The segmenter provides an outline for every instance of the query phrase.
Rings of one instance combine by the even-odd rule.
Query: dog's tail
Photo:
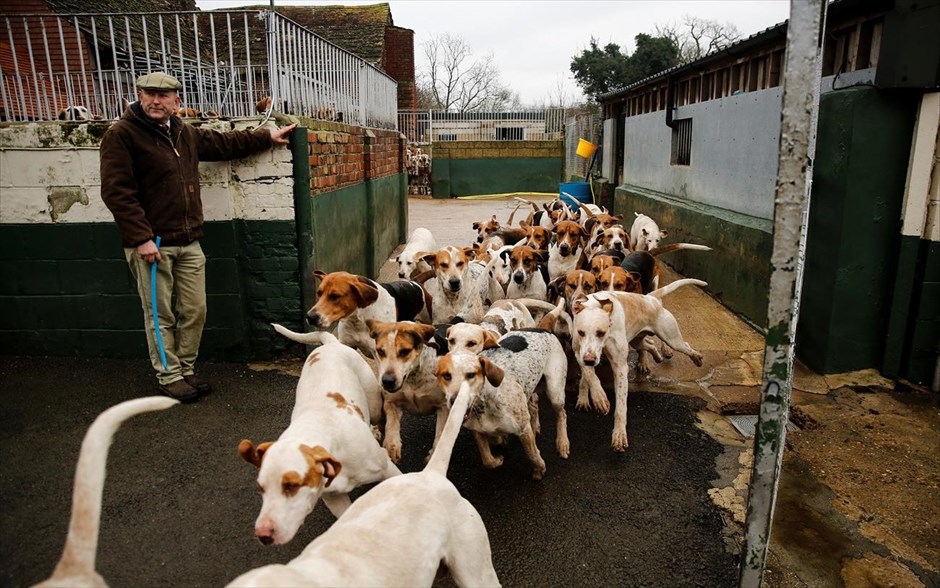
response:
[[[588,217],[589,218],[594,218],[595,214],[582,203],[583,202],[578,201],[578,205],[580,209],[584,211],[584,212]]]
[[[509,217],[507,222],[507,226],[511,227],[514,219],[515,214],[522,205],[522,203],[520,203],[516,205],[516,206],[512,211]]]
[[[300,343],[308,345],[322,345],[334,343],[340,342],[333,334],[325,331],[317,331],[306,333],[300,333],[294,332],[276,323],[271,323],[274,329],[279,333],[287,338]]]
[[[674,243],[652,249],[648,252],[654,256],[679,250],[711,251],[713,249],[707,246],[688,243]]]
[[[513,198],[519,202],[531,206],[533,212],[537,212],[539,209],[537,205],[533,201],[529,200],[517,196]]]
[[[126,401],[107,409],[98,416],[89,428],[83,440],[77,462],[73,492],[70,524],[62,555],[52,575],[46,582],[54,586],[72,582],[75,577],[89,578],[93,577],[100,578],[95,570],[95,563],[99,533],[101,508],[108,450],[114,434],[124,421],[135,415],[168,408],[179,403],[176,399],[159,396],[153,396]]]
[[[526,307],[530,311],[534,310],[547,313],[556,309],[556,306],[550,303],[542,300],[530,298],[519,298],[513,300],[519,303]]]
[[[649,295],[662,299],[663,297],[681,287],[688,285],[707,286],[707,282],[701,280],[688,278],[684,278],[675,281],[663,287],[649,293]]]
[[[442,476],[446,477],[453,449],[464,420],[465,415],[469,405],[470,388],[468,382],[462,382],[454,402],[450,409],[447,420],[431,457],[426,466],[424,471],[434,472]]]
[[[538,327],[549,332],[554,332],[555,324],[564,311],[565,305],[565,300],[563,297],[559,297],[557,305],[549,312],[543,316],[538,325]]]

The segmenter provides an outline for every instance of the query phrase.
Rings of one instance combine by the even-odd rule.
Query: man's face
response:
[[[178,111],[181,103],[180,98],[177,92],[172,90],[153,90],[145,89],[139,91],[139,99],[144,113],[157,123],[164,124],[168,123],[172,114]]]

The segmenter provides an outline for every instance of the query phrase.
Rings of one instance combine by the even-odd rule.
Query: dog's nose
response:
[[[313,326],[317,326],[318,319],[317,315],[313,315],[309,314],[307,315],[306,316],[306,320],[309,325]]]
[[[614,247],[617,251],[621,251],[623,248],[623,243],[618,241],[614,243]]]
[[[459,279],[450,279],[448,282],[450,289],[455,292],[459,290],[461,286],[461,283]]]
[[[562,255],[567,256],[570,252],[570,247],[568,244],[564,244],[560,246],[560,252]]]
[[[386,373],[381,376],[381,383],[383,388],[388,391],[394,391],[397,387],[397,380],[394,374]]]
[[[270,545],[274,542],[273,531],[272,529],[256,529],[255,534],[256,538],[264,545]]]
[[[524,280],[524,274],[521,272],[517,272],[513,274],[513,280],[518,284],[522,284]]]
[[[404,279],[406,278],[406,274],[404,272],[400,272],[399,271],[398,276],[400,279]]]
[[[585,355],[582,359],[583,362],[586,366],[591,367],[595,366],[597,363],[597,358],[592,355]]]

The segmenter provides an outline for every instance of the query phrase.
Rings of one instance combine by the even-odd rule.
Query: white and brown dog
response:
[[[367,320],[393,321],[400,320],[428,319],[426,308],[428,304],[427,294],[418,283],[403,280],[386,284],[381,284],[365,277],[343,272],[324,273],[318,270],[313,273],[320,279],[315,305],[307,312],[306,319],[310,325],[325,329],[336,323],[336,335],[340,342],[360,350],[369,357],[374,357],[374,343],[365,324]]]
[[[668,236],[668,231],[660,229],[655,221],[649,216],[635,212],[635,219],[631,228],[629,236],[629,243],[631,251],[649,251],[658,247],[660,240]]]
[[[549,247],[548,270],[549,281],[556,279],[577,268],[578,261],[583,250],[583,245],[588,235],[587,231],[576,221],[565,220],[554,225],[552,233],[552,242]]]
[[[674,316],[662,305],[662,297],[680,287],[687,285],[707,286],[704,281],[692,279],[681,279],[646,295],[617,292],[596,293],[574,302],[573,347],[578,362],[582,369],[582,378],[577,404],[577,408],[588,408],[588,394],[597,411],[606,414],[610,409],[609,402],[595,370],[604,355],[609,359],[614,375],[615,403],[614,424],[611,445],[615,451],[624,452],[628,446],[626,426],[629,367],[628,362],[629,346],[634,340],[657,358],[659,354],[653,345],[646,343],[646,334],[655,334],[675,350],[688,355],[695,365],[702,366],[702,356],[683,339]]]
[[[438,247],[431,232],[425,228],[419,227],[412,232],[404,248],[394,260],[398,265],[398,278],[403,279],[410,279],[417,273],[422,273],[433,269],[427,262],[419,258],[419,254],[423,252],[435,251]]]
[[[234,587],[303,586],[432,586],[440,570],[446,570],[459,587],[480,587],[499,586],[486,528],[479,514],[446,477],[452,451],[468,406],[470,395],[469,386],[464,385],[454,399],[451,414],[442,433],[439,447],[422,471],[400,475],[380,483],[357,500],[343,516],[286,565],[274,564],[246,572],[228,585]]]
[[[96,558],[99,535],[101,509],[106,469],[107,454],[114,434],[124,421],[133,416],[146,412],[163,410],[179,403],[176,399],[159,396],[140,398],[123,402],[106,410],[99,415],[88,429],[82,443],[75,472],[70,523],[62,555],[50,578],[36,585],[40,587],[83,586],[107,586],[106,580],[96,571]]]
[[[506,298],[512,299],[523,298],[533,298],[539,300],[547,300],[547,270],[545,270],[544,263],[547,257],[547,253],[525,245],[518,245],[501,255],[508,256],[508,265],[511,278],[506,290]]]
[[[383,390],[384,408],[386,417],[384,446],[393,462],[399,463],[402,451],[402,443],[400,431],[402,412],[418,415],[436,414],[435,446],[449,414],[446,399],[436,382],[434,373],[437,365],[437,355],[434,326],[411,322],[396,322],[390,323],[370,320],[367,324],[375,344],[377,361],[376,368],[379,381]]]
[[[467,351],[488,359],[507,372],[513,381],[521,385],[527,399],[533,433],[538,434],[540,430],[538,407],[538,396],[535,391],[540,380],[545,380],[545,393],[553,407],[557,417],[556,447],[560,457],[567,458],[571,449],[567,432],[567,416],[565,408],[565,382],[567,377],[568,363],[566,355],[558,338],[547,329],[537,328],[512,331],[497,339],[496,335],[478,325],[463,323],[451,326],[447,331],[448,347],[451,352]],[[552,312],[557,316],[565,306],[562,301]],[[502,393],[503,388],[497,384],[493,393]],[[485,447],[480,448],[486,462]]]
[[[493,232],[500,230],[501,226],[494,213],[491,218],[483,221],[474,222],[471,227],[477,232],[476,243],[482,244],[489,236]]]
[[[476,253],[471,249],[448,246],[436,252],[420,254],[421,259],[429,263],[434,270],[434,278],[426,281],[424,286],[431,299],[430,311],[431,323],[446,323],[457,317],[469,322],[480,322],[485,311],[485,307],[491,296],[501,295],[502,290],[489,273],[495,262],[494,256],[483,266],[471,263]]]
[[[493,456],[490,446],[490,438],[501,438],[507,435],[517,435],[532,466],[532,479],[541,480],[544,475],[546,467],[537,445],[531,420],[528,397],[522,385],[487,358],[463,350],[449,353],[441,358],[437,370],[438,383],[450,398],[460,389],[470,385],[470,400],[463,426],[473,431],[484,467],[491,469],[499,467],[505,462],[503,456]]]
[[[239,443],[238,453],[245,461],[259,468],[257,481],[262,497],[262,506],[255,524],[255,535],[264,545],[289,543],[320,498],[338,519],[350,505],[349,493],[359,486],[380,481],[401,474],[373,435],[372,425],[380,423],[382,412],[382,396],[370,366],[355,350],[341,343],[329,332],[295,333],[279,325],[273,325],[277,331],[292,340],[309,345],[323,343],[306,358],[298,383],[290,424],[275,441],[255,445],[246,438]]]

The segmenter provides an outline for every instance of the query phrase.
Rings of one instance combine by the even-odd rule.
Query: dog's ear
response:
[[[415,254],[415,259],[426,262],[432,267],[436,267],[436,252],[419,252]]]
[[[561,276],[550,281],[547,285],[547,297],[549,301],[557,300],[557,298],[560,294],[561,290],[563,287],[563,283],[566,277],[565,276]]]
[[[432,347],[437,348],[434,339],[434,335],[436,331],[434,326],[417,322],[414,327],[420,337],[424,342],[426,344]]]
[[[504,370],[486,358],[480,357],[480,361],[485,377],[492,386],[499,387],[503,381],[504,375]]]
[[[627,272],[626,277],[626,292],[632,292],[641,293],[641,288],[640,284],[641,276],[638,272]]]
[[[599,300],[601,307],[606,313],[611,314],[614,308],[614,304],[612,300],[608,298],[603,298]]]
[[[313,271],[313,275],[318,278],[322,279],[326,277],[327,275],[326,273],[320,270],[316,269]]]
[[[245,461],[259,468],[260,468],[264,454],[273,443],[274,442],[264,442],[255,447],[249,439],[243,439],[238,446],[238,453]]]
[[[472,227],[475,230],[479,230],[481,225],[481,223],[477,221],[478,222],[473,222]]]
[[[300,449],[308,463],[309,467],[307,474],[304,480],[305,484],[312,487],[316,486],[316,476],[312,475],[313,473],[320,474],[326,481],[324,487],[329,487],[332,482],[339,474],[342,468],[341,462],[331,455],[326,449],[321,446],[312,447],[301,444]],[[318,470],[322,468],[322,472]]]
[[[367,319],[365,322],[368,329],[369,329],[371,339],[376,339],[380,336],[382,328],[385,323],[374,319]]]
[[[623,220],[624,216],[623,214],[619,214],[615,215],[612,215],[612,218],[618,221],[618,223]]]
[[[667,237],[668,235],[668,230],[662,229],[664,230],[660,230],[660,237],[663,238]]]
[[[483,333],[483,349],[487,349],[499,347],[498,342],[498,337],[492,331],[484,330]]]
[[[644,237],[649,237],[649,233],[646,228],[641,228],[641,233],[643,236]]]
[[[377,287],[369,280],[363,277],[359,276],[357,281],[352,283],[352,290],[357,300],[357,307],[363,308],[372,304],[378,299],[379,292]]]
[[[547,251],[540,249],[535,249],[534,256],[541,262],[546,262],[548,258],[548,254]]]
[[[476,256],[478,250],[471,247],[462,247],[461,249],[464,254],[469,258],[467,259],[473,260]]]

